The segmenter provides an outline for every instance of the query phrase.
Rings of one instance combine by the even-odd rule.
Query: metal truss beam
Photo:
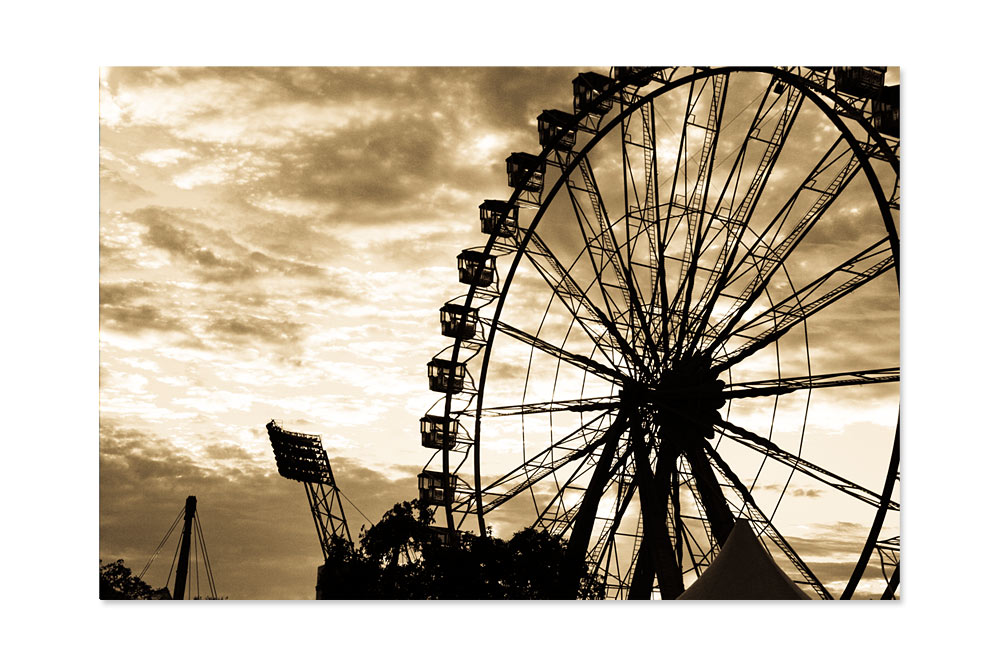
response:
[[[628,379],[627,375],[616,369],[587,357],[569,352],[562,348],[534,336],[502,321],[481,317],[480,319],[487,328],[495,324],[497,330],[517,340],[586,371],[593,373],[602,378],[618,384]]]
[[[734,351],[716,359],[712,370],[723,371],[773,342],[814,313],[848,295],[893,267],[894,260],[890,245],[890,240],[886,237],[838,266],[794,294],[783,300],[734,331],[732,335],[751,339]],[[763,332],[750,336],[744,333],[753,328],[769,325]]]
[[[722,397],[727,400],[732,399],[764,397],[782,395],[802,390],[847,386],[859,386],[878,383],[899,382],[900,376],[900,367],[888,368],[775,379],[731,384],[722,393]]]

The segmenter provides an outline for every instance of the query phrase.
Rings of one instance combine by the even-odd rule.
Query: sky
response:
[[[220,588],[232,598],[310,597],[320,554],[302,488],[277,476],[263,424],[275,417],[290,428],[322,434],[339,486],[364,514],[376,521],[393,503],[416,496],[415,476],[424,464],[416,423],[430,402],[424,365],[441,346],[436,309],[453,294],[456,250],[478,243],[477,206],[483,198],[505,196],[503,159],[518,142],[531,146],[534,110],[559,103],[574,70],[541,70],[514,76],[503,70],[256,70],[118,70],[101,74],[101,556],[144,563],[188,494],[196,494]],[[351,509],[347,515],[355,535],[363,519]]]
[[[415,477],[429,457],[419,444],[418,421],[438,397],[427,390],[426,362],[448,343],[439,334],[438,307],[459,294],[454,258],[460,249],[482,245],[477,209],[482,200],[507,198],[504,158],[513,151],[537,151],[535,117],[541,109],[570,107],[572,79],[582,70],[607,71],[607,67],[552,68],[113,68],[100,71],[100,556],[141,569],[189,495],[195,494],[219,592],[233,599],[311,599],[320,552],[301,485],[278,476],[263,425],[274,417],[291,429],[322,435],[338,484],[348,499],[347,516],[353,534],[398,502],[416,496]],[[874,387],[819,397],[810,403],[810,459],[874,489],[882,483],[870,461],[883,460],[895,421],[895,388]],[[857,305],[831,307],[810,331],[813,357],[807,360],[793,342],[782,360],[786,375],[810,361],[814,373],[898,365],[898,308],[893,280],[884,276]],[[823,578],[838,579],[865,529],[866,509],[829,499],[829,490],[797,479],[781,512],[803,555]],[[861,187],[853,187],[787,278],[795,283],[871,233],[870,203]],[[537,328],[544,291],[526,275],[505,315]],[[773,439],[794,450],[805,406],[791,399],[782,403]],[[521,454],[516,434],[500,426],[486,468],[498,476]],[[813,111],[804,110],[792,143],[811,156],[830,131]],[[493,386],[498,400],[523,386],[523,373],[506,373],[500,354]],[[733,414],[766,430],[770,403],[743,406]],[[554,226],[546,239],[562,257],[572,257],[572,243]],[[526,520],[523,508],[493,523],[499,534],[508,534]],[[611,178],[620,166],[611,152],[594,160],[597,177]],[[763,500],[783,483],[782,471],[769,470],[759,482]],[[788,187],[807,156],[774,176],[774,190]],[[164,553],[146,580],[163,586],[171,553]],[[770,378],[772,360],[751,364],[743,380]],[[667,128],[680,110],[675,101],[660,106]],[[672,137],[663,131],[661,155],[670,155]],[[536,366],[533,372],[554,387],[552,373]],[[512,349],[506,363],[516,371],[522,361]],[[746,460],[747,482],[760,461]],[[733,105],[744,90],[734,86]]]

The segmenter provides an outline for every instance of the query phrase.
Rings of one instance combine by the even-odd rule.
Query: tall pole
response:
[[[178,600],[183,600],[188,570],[188,565],[191,542],[191,535],[192,521],[194,517],[196,508],[196,496],[188,496],[186,500],[183,531],[180,551],[176,574],[173,599]]]

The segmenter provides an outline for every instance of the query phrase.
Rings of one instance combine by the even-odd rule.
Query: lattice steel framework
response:
[[[421,496],[442,508],[449,531],[475,526],[485,534],[488,521],[527,522],[568,539],[571,557],[584,561],[609,597],[674,598],[709,565],[737,519],[746,517],[778,563],[815,598],[854,596],[884,532],[898,527],[898,430],[899,86],[885,86],[885,68],[773,67],[632,67],[580,74],[573,82],[573,113],[547,109],[538,116],[540,154],[514,153],[506,160],[510,199],[484,201],[479,218],[488,242],[458,255],[459,279],[469,290],[441,309],[442,334],[452,340],[428,365],[430,389],[443,394],[421,421],[422,445],[434,450],[419,480]],[[853,571],[819,577],[798,552],[808,535],[785,536],[777,516],[779,504],[791,527],[812,509],[786,509],[798,497],[823,499],[824,513],[864,518],[867,533],[857,536]],[[809,416],[811,407],[830,411],[847,400],[879,410],[874,420],[890,435],[863,452],[865,471],[833,472],[848,460]],[[572,597],[579,582],[566,580],[565,594]]]
[[[335,537],[353,544],[340,496],[328,458],[319,436],[285,430],[273,419],[266,426],[279,472],[282,476],[303,483],[325,560],[332,554]]]

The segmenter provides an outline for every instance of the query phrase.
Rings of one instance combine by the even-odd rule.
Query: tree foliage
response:
[[[133,575],[130,568],[126,567],[122,559],[105,564],[100,560],[100,577],[99,594],[101,600],[136,600],[169,599],[169,594],[166,588],[154,589],[137,576]]]
[[[566,542],[543,531],[525,529],[512,536],[510,540],[460,533],[449,536],[447,532],[432,525],[432,515],[427,504],[415,500],[397,504],[383,516],[381,521],[362,533],[357,550],[345,541],[338,541],[324,567],[319,582],[320,595],[325,599],[554,599],[560,597],[559,574],[567,567]],[[586,577],[581,577],[582,582],[576,596],[584,598],[600,597],[601,591]],[[582,563],[577,569],[585,573]]]

